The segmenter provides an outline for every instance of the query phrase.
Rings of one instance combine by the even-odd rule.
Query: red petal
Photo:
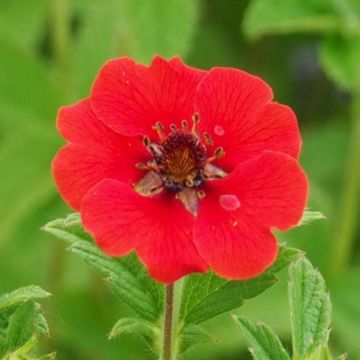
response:
[[[192,241],[193,225],[193,218],[183,207],[181,203],[172,196],[165,196],[168,194],[161,194],[151,198],[139,196],[129,185],[113,180],[104,180],[91,189],[86,195],[82,202],[81,212],[84,225],[95,237],[99,246],[108,254],[112,256],[121,256],[135,248],[141,259],[145,264],[153,278],[164,283],[172,283],[181,277],[189,273],[206,271],[207,267],[198,254]]]
[[[182,119],[190,119],[194,111],[194,98],[197,85],[206,72],[186,66],[178,57],[167,61],[157,55],[149,67],[138,64],[129,58],[119,58],[107,62],[101,70],[93,86],[91,99],[94,110],[105,125],[122,134],[131,136],[149,134],[153,125],[159,121],[165,125],[172,123],[179,125]]]
[[[203,258],[207,261],[209,266],[219,275],[229,279],[245,279],[257,276],[265,270],[273,263],[276,258],[278,249],[277,241],[270,231],[248,219],[244,218],[235,221],[228,215],[223,212],[218,213],[217,216],[211,216],[210,212],[215,207],[209,204],[204,204],[203,215],[201,215],[195,229],[195,242],[199,252]]]
[[[308,186],[306,177],[296,160],[282,153],[264,152],[263,154],[247,162],[242,163],[226,178],[208,183],[206,190],[206,196],[200,205],[200,214],[195,229],[194,241],[201,255],[215,271],[224,276],[231,278],[243,278],[255,276],[271,265],[276,256],[277,250],[276,242],[270,231],[271,226],[284,230],[298,223],[306,205]]]
[[[200,130],[211,134],[214,142],[214,148],[221,146],[225,149],[225,157],[218,161],[218,165],[229,171],[233,169],[237,164],[258,155],[265,150],[284,152],[294,157],[298,156],[301,142],[296,117],[289,107],[275,103],[269,103],[272,97],[272,92],[268,85],[259,78],[242,71],[233,69],[221,69],[217,68],[210,71],[200,83],[196,100],[196,108],[201,115]]]
[[[74,208],[79,210],[81,199],[89,189],[104,178],[112,178],[131,183],[137,181],[143,174],[135,168],[136,162],[147,160],[147,154],[143,147],[140,139],[121,136],[103,125],[96,117],[90,107],[87,99],[74,105],[62,108],[59,112],[58,121],[58,128],[62,135],[71,143],[60,150],[52,163],[53,174],[60,192],[64,199]]]

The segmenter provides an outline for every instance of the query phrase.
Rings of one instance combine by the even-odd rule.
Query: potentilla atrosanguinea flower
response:
[[[154,278],[165,283],[171,283],[191,272],[205,272],[210,268],[221,276],[231,279],[245,279],[258,275],[271,265],[277,256],[278,244],[272,232],[273,228],[285,230],[297,224],[305,208],[308,186],[306,177],[298,162],[301,140],[295,115],[290,108],[272,101],[273,95],[271,89],[263,80],[246,72],[231,68],[213,68],[208,72],[186,66],[178,57],[168,61],[156,56],[150,66],[141,65],[128,58],[112,59],[104,65],[94,83],[90,97],[70,106],[60,109],[58,117],[58,130],[68,142],[59,152],[53,162],[53,172],[60,192],[69,205],[80,212],[84,226],[94,237],[99,247],[110,256],[123,256],[134,250]]]

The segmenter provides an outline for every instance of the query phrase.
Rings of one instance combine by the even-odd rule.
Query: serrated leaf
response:
[[[217,341],[214,337],[207,332],[204,328],[198,325],[190,324],[186,324],[181,332],[179,350],[179,354],[183,353],[191,347],[198,344],[203,343],[213,343]]]
[[[347,37],[339,35],[334,35],[326,38],[320,49],[320,60],[328,76],[337,84],[344,89],[352,91],[360,88],[360,70],[359,66],[360,50],[360,36]]]
[[[251,347],[251,352],[255,360],[290,360],[290,358],[276,334],[267,326],[264,324],[259,323],[255,325],[245,318],[240,316],[234,316],[234,319],[249,343]]]
[[[306,258],[301,258],[294,263],[289,269],[289,283],[288,287],[291,316],[291,324],[292,330],[294,359],[301,359],[311,354],[318,348],[327,344],[331,319],[331,304],[329,296],[326,292],[325,281],[319,272],[313,268],[310,262]]]
[[[297,225],[297,226],[301,226],[306,225],[314,221],[327,219],[326,218],[326,216],[322,213],[319,211],[312,211],[308,209],[306,209],[303,214],[302,217]]]
[[[83,228],[80,217],[80,213],[70,213],[66,218],[62,219],[57,219],[50,222],[45,225],[42,229],[43,230],[53,235],[58,239],[67,241],[71,243],[78,241],[88,240],[91,241],[91,237]]]
[[[244,281],[226,281],[220,286],[214,288],[212,292],[208,294],[203,298],[199,298],[197,304],[191,308],[189,308],[184,317],[184,321],[187,323],[191,323],[198,324],[220,314],[237,308],[241,306],[245,300],[253,297],[259,294],[277,282],[274,274],[268,273],[264,273],[264,274],[256,278]],[[214,283],[209,277],[215,277],[215,274],[210,274],[207,279],[203,279],[206,275],[201,276],[203,280],[208,283]]]
[[[8,328],[6,334],[6,350],[9,352],[13,352],[18,349],[24,346],[33,336],[35,331],[36,307],[34,303],[30,301],[19,306],[13,314],[10,319]]]
[[[73,243],[70,249],[73,252],[79,255],[87,263],[92,266],[102,275],[107,278],[107,282],[112,291],[124,302],[144,319],[151,320],[157,319],[159,315],[159,311],[151,296],[143,286],[136,276],[129,271],[114,259],[105,255],[94,245],[86,241],[78,241]]]
[[[45,291],[41,288],[37,286],[29,286],[27,287],[20,288],[10,293],[5,294],[0,297],[0,312],[9,307],[14,305],[33,300],[37,300],[49,297],[51,295]]]
[[[109,335],[109,339],[118,338],[127,334],[132,334],[139,335],[148,336],[152,338],[159,336],[160,332],[160,328],[155,325],[151,322],[138,318],[120,318],[114,326],[111,331]]]
[[[181,318],[187,323],[192,323],[197,324],[209,319],[220,314],[240,307],[245,299],[251,298],[261,293],[271,286],[276,283],[277,279],[274,273],[279,271],[288,265],[290,262],[298,257],[300,251],[293,249],[288,249],[281,246],[279,252],[278,258],[272,267],[266,272],[255,278],[243,281],[231,281],[221,278],[210,272],[204,275],[195,274],[190,276],[185,280],[184,293],[181,310]]]
[[[122,44],[126,49],[126,53],[129,54],[139,61],[147,62],[152,58],[154,54],[158,54],[168,57],[175,55],[184,56],[189,49],[191,44],[191,40],[196,28],[198,15],[198,0],[154,0],[150,1],[134,0],[124,0],[120,2],[121,7],[119,13],[123,32],[122,37]]]
[[[152,280],[147,274],[144,268],[138,261],[136,257],[131,255],[117,260],[106,255],[96,246],[88,240],[89,235],[82,229],[80,218],[78,214],[71,214],[67,218],[55,220],[44,226],[43,230],[61,239],[72,242],[69,250],[78,255],[88,264],[92,266],[96,271],[106,279],[107,283],[113,292],[128,306],[144,319],[149,320],[154,320],[159,318],[162,308],[163,295],[161,286]]]
[[[244,31],[250,38],[254,39],[266,34],[282,34],[298,32],[315,32],[326,33],[335,31],[340,29],[342,23],[342,19],[337,12],[332,6],[331,2],[320,0],[252,0],[245,15],[244,25]],[[360,31],[360,29],[356,29],[353,31]]]

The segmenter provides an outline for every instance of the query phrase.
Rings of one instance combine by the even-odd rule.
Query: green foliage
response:
[[[322,347],[326,346],[330,330],[331,316],[331,303],[325,287],[325,281],[319,272],[313,268],[310,262],[304,258],[295,262],[289,269],[289,285],[288,285],[291,316],[291,321],[293,340],[294,359],[301,359],[312,354]]]
[[[276,283],[277,279],[274,273],[279,271],[285,267],[293,260],[298,257],[299,251],[289,248],[281,247],[278,258],[271,269],[257,277],[252,279],[241,281],[231,281],[221,278],[210,272],[205,275],[191,275],[185,280],[184,293],[184,297],[182,302],[181,317],[185,323],[192,323],[197,324],[223,313],[240,307],[245,299],[249,299],[258,295]]]
[[[191,39],[194,33],[198,15],[198,0],[154,0],[145,2],[141,0],[126,0],[121,2],[121,13],[124,30],[124,37],[123,42],[128,54],[133,56],[140,61],[148,62],[156,52],[166,57],[170,57],[176,54],[186,54],[191,43]]]
[[[109,336],[110,339],[116,338],[127,334],[144,335],[149,335],[153,336],[155,335],[159,336],[160,328],[156,327],[153,323],[139,318],[122,318],[115,324],[110,333]]]
[[[41,288],[37,286],[29,286],[27,287],[20,288],[10,293],[5,294],[0,297],[0,312],[7,308],[16,305],[29,301],[32,301],[46,298],[51,295],[45,291]]]
[[[243,317],[235,316],[234,318],[250,345],[251,347],[251,352],[255,360],[290,360],[290,358],[280,341],[276,334],[268,327],[264,324],[253,324],[248,320]]]
[[[329,36],[323,43],[320,49],[320,59],[323,66],[328,75],[338,84],[345,89],[351,91],[357,91],[360,85],[360,69],[359,65],[360,51],[360,36],[346,37],[339,35],[332,36]]]
[[[40,41],[45,25],[46,16],[49,9],[49,1],[45,0],[18,0],[14,1],[10,0],[3,0],[1,5],[0,18],[0,36],[7,38],[20,47],[33,51],[34,46]]]
[[[289,279],[288,286],[293,345],[293,360],[329,360],[333,359],[328,348],[331,318],[331,303],[325,288],[325,281],[321,275],[311,264],[305,257],[301,257],[292,264],[289,269]],[[283,347],[278,337],[265,324],[254,324],[243,317],[236,316],[235,320],[244,334],[252,348],[250,350],[255,360],[290,360],[289,356]]]
[[[311,211],[307,209],[306,209],[299,223],[298,222],[298,226],[306,225],[312,222],[317,220],[321,220],[326,219],[326,216],[320,212],[318,211]]]
[[[360,52],[360,17],[359,4],[357,0],[336,0],[332,1],[316,0],[253,0],[250,5],[244,23],[244,29],[249,38],[256,38],[266,34],[284,34],[304,32],[319,33],[325,36],[320,48],[320,58],[323,66],[329,77],[345,89],[352,91],[360,87],[360,73],[358,63]]]
[[[190,324],[186,324],[181,331],[180,343],[179,348],[179,354],[181,354],[193,346],[203,343],[215,343],[217,340],[202,327],[198,325]]]
[[[130,257],[125,260],[117,260],[103,254],[97,246],[87,240],[88,236],[84,236],[84,231],[79,231],[80,219],[77,214],[72,214],[63,220],[59,219],[49,223],[42,229],[60,238],[71,242],[70,251],[80,256],[84,261],[95,269],[100,275],[104,277],[109,287],[127,306],[144,319],[149,320],[156,320],[159,316],[161,312],[161,304],[155,300],[159,298],[160,286],[148,277],[140,274],[145,271],[138,265],[136,257]]]
[[[339,30],[341,24],[341,20],[333,7],[332,2],[324,0],[253,0],[250,4],[243,24],[245,33],[250,37],[255,39],[266,34],[283,34],[295,32],[320,32],[320,33]]]
[[[9,293],[5,294],[0,297],[0,357],[7,360],[18,359],[31,360],[37,343],[38,335],[49,334],[47,322],[42,313],[41,306],[34,301],[49,297],[49,294],[37,286],[28,286],[30,287],[21,288]],[[49,354],[44,357],[53,360],[54,354]]]
[[[138,317],[131,317],[121,318],[115,325],[110,334],[111,339],[124,334],[132,334],[136,332],[146,338],[150,338],[154,347],[158,343],[157,339],[161,330],[159,326],[163,308],[163,287],[148,276],[146,271],[134,254],[123,258],[117,259],[106,256],[89,239],[89,235],[82,229],[80,215],[76,213],[68,215],[65,219],[59,219],[52,221],[44,226],[43,230],[57,237],[70,243],[69,250],[78,255],[101,275],[113,292]],[[179,321],[181,330],[179,351],[183,352],[198,342],[212,341],[213,339],[199,324],[216,316],[242,306],[244,300],[255,297],[276,283],[277,279],[275,274],[284,268],[301,254],[298,250],[281,246],[278,258],[271,268],[263,274],[255,278],[242,281],[230,281],[219,277],[211,272],[201,275],[195,274],[187,277],[183,286]]]

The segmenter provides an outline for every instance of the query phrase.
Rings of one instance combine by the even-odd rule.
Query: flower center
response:
[[[198,209],[198,200],[203,198],[207,194],[202,190],[197,190],[205,181],[209,181],[225,177],[227,174],[223,170],[212,164],[212,161],[224,156],[224,150],[220,147],[215,150],[213,155],[208,156],[207,146],[213,144],[210,135],[206,133],[203,134],[204,141],[201,141],[197,127],[199,121],[199,117],[196,113],[193,117],[193,125],[189,130],[187,121],[183,119],[180,130],[173,124],[170,125],[170,130],[169,134],[165,134],[163,125],[160,123],[155,124],[153,128],[157,133],[159,138],[159,142],[152,142],[149,137],[145,136],[143,140],[145,146],[152,156],[152,159],[145,164],[141,163],[136,164],[137,168],[148,171],[144,177],[135,185],[135,189],[140,195],[147,196],[152,196],[166,189],[175,194],[178,199],[182,201],[186,209],[194,215],[197,215]]]
[[[160,146],[160,153],[154,157],[156,163],[159,167],[158,172],[164,182],[164,186],[172,191],[177,192],[186,187],[197,187],[201,185],[203,169],[206,162],[206,149],[199,139],[195,136],[182,130],[178,130],[175,132],[170,134]]]

